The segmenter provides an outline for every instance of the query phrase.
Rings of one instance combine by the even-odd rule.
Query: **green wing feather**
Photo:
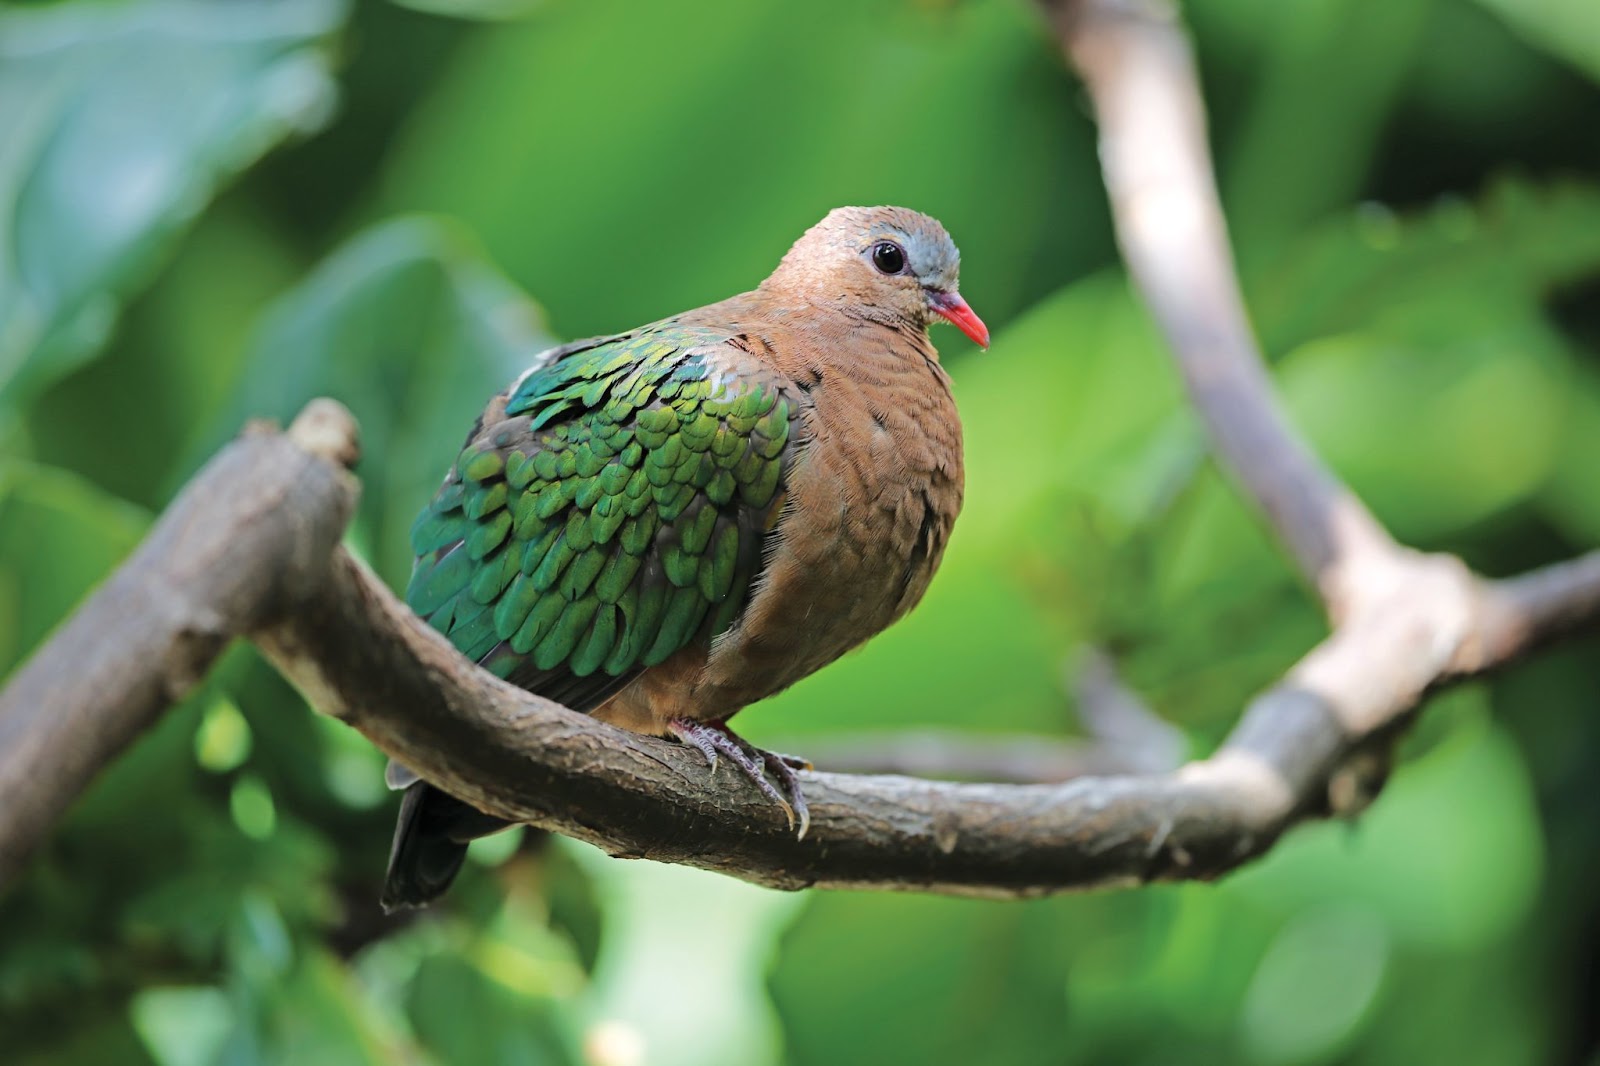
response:
[[[795,407],[772,381],[711,375],[706,353],[730,340],[726,333],[667,322],[632,334],[571,346],[525,378],[472,434],[445,484],[412,529],[417,558],[406,599],[466,655],[503,677],[580,710],[593,709],[645,668],[660,663],[695,640],[708,640],[734,624],[762,565],[762,543],[775,519],[787,463],[794,450]]]

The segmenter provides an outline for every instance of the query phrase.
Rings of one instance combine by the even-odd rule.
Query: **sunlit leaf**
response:
[[[276,809],[271,793],[259,779],[253,776],[243,776],[236,780],[230,792],[229,806],[235,824],[245,835],[257,840],[266,840],[275,832],[277,821]]]
[[[195,759],[203,768],[215,773],[222,773],[236,768],[248,757],[251,747],[251,733],[248,723],[232,701],[219,695],[206,708],[200,726],[195,735]]]
[[[1582,417],[1570,343],[1549,321],[1545,305],[1554,288],[1600,272],[1600,191],[1569,183],[1539,186],[1509,181],[1498,184],[1477,203],[1453,201],[1405,218],[1371,207],[1326,228],[1260,291],[1262,331],[1269,346],[1288,351],[1279,375],[1296,417],[1325,457],[1403,538],[1444,537],[1540,492],[1559,465],[1583,462],[1567,448],[1568,420]]]
[[[236,1022],[233,1008],[224,992],[217,988],[197,987],[193,988],[152,988],[137,994],[130,1008],[135,1027],[159,1066],[209,1066]]]

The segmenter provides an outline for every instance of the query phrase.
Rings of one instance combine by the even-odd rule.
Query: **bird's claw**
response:
[[[790,813],[790,828],[794,829],[798,821],[797,839],[803,840],[808,832],[810,823],[809,807],[804,797],[796,771],[814,769],[809,761],[792,756],[762,751],[762,756],[766,765],[783,785],[791,802],[784,804]]]
[[[714,777],[718,766],[718,746],[717,741],[720,735],[715,731],[685,719],[675,719],[668,723],[669,734],[680,742],[696,748],[706,760],[709,774]]]
[[[725,724],[709,724],[679,717],[667,723],[669,734],[679,741],[700,750],[713,774],[716,770],[719,755],[726,755],[760,791],[784,811],[790,830],[797,830],[797,839],[804,839],[810,824],[809,808],[804,798],[796,770],[812,770],[811,763],[797,757],[767,752],[755,747],[729,730]],[[767,779],[767,770],[784,786],[782,792]]]

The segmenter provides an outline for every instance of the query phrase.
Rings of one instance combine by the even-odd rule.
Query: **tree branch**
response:
[[[588,840],[615,854],[691,864],[777,887],[850,886],[1018,896],[1151,880],[1214,877],[1265,851],[1296,820],[1356,806],[1350,776],[1391,739],[1431,689],[1495,668],[1600,617],[1600,552],[1506,581],[1482,581],[1451,556],[1427,556],[1401,549],[1293,433],[1276,404],[1243,315],[1209,172],[1192,61],[1169,10],[1137,0],[1048,4],[1097,104],[1108,183],[1125,254],[1168,339],[1223,461],[1257,502],[1329,605],[1335,630],[1250,707],[1217,755],[1162,773],[1083,777],[1058,785],[949,784],[888,776],[806,775],[812,833],[797,842],[779,811],[736,774],[710,780],[700,755],[664,741],[626,733],[505,684],[464,659],[334,542],[355,496],[343,464],[354,452],[354,426],[342,409],[319,400],[284,438],[255,431],[222,452],[175,502],[147,542],[16,675],[0,701],[0,879],[10,878],[85,782],[201,674],[231,635],[250,635],[319,710],[339,716],[432,782],[488,811]]]
[[[822,773],[805,776],[814,821],[807,841],[795,842],[781,814],[745,781],[729,776],[711,782],[700,756],[677,745],[616,730],[512,687],[463,661],[445,639],[423,625],[359,564],[343,554],[303,607],[256,634],[269,656],[321,709],[337,714],[429,779],[488,811],[588,840],[615,854],[693,864],[777,887],[887,887],[1022,895],[1156,878],[1213,876],[1264,850],[1296,818],[1328,807],[1318,786],[1379,727],[1415,703],[1445,667],[1432,633],[1409,624],[1377,623],[1327,642],[1252,706],[1234,739],[1216,756],[1166,775],[1083,778],[1061,785],[966,785]],[[1423,663],[1392,687],[1371,685],[1347,667],[1390,650]],[[1565,599],[1545,602],[1524,622],[1531,635],[1566,607]],[[1456,591],[1455,570],[1440,569],[1439,596]],[[1506,660],[1484,656],[1474,670],[1488,669]],[[1507,645],[1499,653],[1508,657],[1527,649]]]
[[[1080,650],[1073,670],[1065,681],[1074,693],[1078,718],[1097,742],[1097,749],[1122,759],[1125,765],[1120,772],[1157,773],[1172,770],[1181,764],[1189,744],[1182,731],[1153,712],[1135,692],[1123,682],[1110,655],[1099,647],[1089,646]]]
[[[138,549],[12,678],[0,695],[0,885],[13,878],[33,849],[97,772],[200,681],[231,639],[299,599],[326,567],[353,510],[357,488],[345,468],[355,461],[354,422],[341,405],[321,400],[308,406],[286,437],[262,425],[249,428],[187,485]]]
[[[1245,311],[1215,184],[1193,56],[1173,6],[1165,0],[1042,0],[1067,54],[1088,88],[1100,126],[1100,156],[1122,253],[1137,285],[1169,342],[1189,391],[1221,457],[1275,529],[1336,620],[1356,594],[1354,570],[1386,561],[1400,550],[1363,504],[1336,478],[1294,432],[1279,407]]]
[[[806,775],[814,825],[806,842],[795,841],[780,812],[737,775],[711,780],[699,755],[665,741],[620,731],[503,683],[461,657],[343,549],[329,547],[353,502],[353,488],[324,436],[321,456],[301,451],[294,442],[312,412],[323,426],[354,426],[320,400],[285,438],[254,431],[222,452],[175,502],[145,545],[21,671],[0,699],[1,874],[10,877],[87,778],[193,681],[230,635],[250,635],[318,709],[337,715],[431,780],[487,810],[593,842],[615,854],[692,864],[781,888],[821,885],[1020,895],[1156,879],[1216,876],[1264,850],[1297,818],[1327,809],[1322,789],[1340,763],[1436,683],[1499,666],[1600,608],[1600,555],[1497,585],[1479,585],[1457,566],[1438,566],[1435,595],[1449,597],[1462,588],[1494,591],[1455,603],[1466,613],[1460,631],[1495,635],[1462,660],[1404,611],[1368,618],[1329,639],[1251,707],[1233,739],[1215,756],[1166,774],[1084,777],[1059,785],[948,784],[890,776]],[[1387,656],[1417,664],[1391,685],[1371,683],[1360,668]],[[205,655],[189,654],[199,632]]]

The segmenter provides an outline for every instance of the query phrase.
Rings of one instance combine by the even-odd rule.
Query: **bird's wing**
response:
[[[568,348],[527,375],[489,408],[439,493],[411,530],[416,563],[406,596],[408,603],[468,656],[504,679],[578,710],[593,710],[636,676],[696,640],[708,640],[736,622],[763,564],[762,543],[775,524],[799,431],[798,404],[779,380],[769,375],[725,373],[741,342],[724,332],[669,322],[636,332]]]

